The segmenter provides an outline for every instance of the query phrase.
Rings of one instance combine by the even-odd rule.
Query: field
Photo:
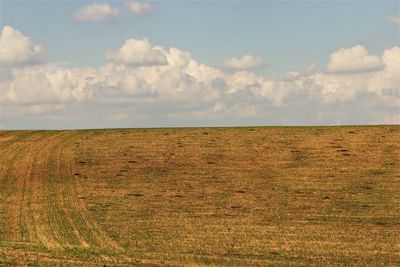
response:
[[[0,131],[0,266],[18,265],[41,266],[63,265],[80,266],[133,266],[199,266],[332,265],[400,265],[400,126],[349,127],[255,127],[233,128],[129,129],[58,131]]]

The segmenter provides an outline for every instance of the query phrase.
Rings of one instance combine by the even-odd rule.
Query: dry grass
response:
[[[373,126],[367,127],[284,127],[170,129],[132,129],[65,131],[0,131],[0,265],[100,265],[228,265],[232,266],[299,265],[400,265],[400,126]]]

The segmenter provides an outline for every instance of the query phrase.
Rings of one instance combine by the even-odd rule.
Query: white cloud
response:
[[[128,65],[137,66],[142,66],[163,65],[167,64],[167,60],[165,55],[160,47],[152,47],[147,39],[140,40],[132,39],[128,39],[123,45],[123,46],[116,51],[108,51],[106,54],[106,59],[111,62]]]
[[[397,26],[400,26],[400,16],[390,16],[386,18],[388,19],[387,20],[393,24]]]
[[[372,71],[382,69],[384,66],[381,58],[373,55],[369,55],[368,50],[364,47],[360,45],[355,46],[350,48],[344,48],[337,51],[330,55],[330,61],[328,65],[327,71],[331,73],[340,73],[355,72]]]
[[[223,61],[220,65],[222,68],[230,70],[240,70],[256,68],[264,67],[266,64],[264,60],[261,57],[257,56],[248,55],[244,55],[240,58],[231,58]]]
[[[45,62],[45,56],[44,51],[41,45],[33,43],[30,39],[22,34],[18,31],[9,26],[5,26],[1,31],[0,40],[0,66],[17,66],[34,64],[41,63]]]
[[[97,85],[97,71],[89,68],[84,69],[76,68],[67,68],[52,64],[43,64],[29,67],[12,69],[12,79],[0,81],[0,86],[6,90],[0,92],[2,102],[12,103],[37,105],[42,104],[60,104],[70,102],[79,102],[88,99],[88,95],[93,93]]]
[[[386,69],[393,72],[397,72],[400,68],[400,48],[399,46],[395,46],[395,47],[385,50],[383,56],[383,60],[386,66]]]
[[[390,49],[385,50],[382,58],[384,62],[385,66],[384,70],[373,75],[368,79],[367,87],[368,91],[375,92],[381,96],[386,94],[390,96],[391,100],[398,101],[400,98],[400,47],[397,46]],[[397,106],[400,110],[400,103],[397,102],[398,106]]]
[[[249,91],[253,93],[255,93],[259,91],[262,85],[262,79],[255,74],[251,72],[241,71],[243,72],[238,72],[228,77],[227,81],[228,85],[228,89],[225,93],[232,94],[237,93],[241,91]]]
[[[98,21],[118,16],[118,10],[114,8],[112,8],[109,4],[105,3],[93,3],[95,4],[88,5],[83,7],[72,15],[72,18],[77,21]]]
[[[400,47],[395,47],[385,50],[379,59],[382,65],[381,69],[366,71],[349,71],[344,74],[318,72],[312,67],[305,70],[289,72],[283,79],[271,80],[249,71],[227,72],[219,68],[205,65],[193,59],[190,53],[173,47],[168,49],[158,46],[152,46],[146,39],[140,40],[129,39],[117,50],[106,54],[111,63],[95,68],[73,68],[50,63],[24,66],[4,66],[0,71],[0,103],[2,109],[2,121],[8,128],[29,127],[42,128],[54,127],[58,128],[73,127],[113,127],[131,125],[136,127],[154,126],[252,124],[286,124],[381,123],[386,122],[399,123],[400,89]]]
[[[152,9],[152,5],[151,7],[150,3],[145,2],[131,1],[132,2],[127,2],[127,4],[126,4],[129,10],[137,15],[142,15],[142,14],[150,12]]]

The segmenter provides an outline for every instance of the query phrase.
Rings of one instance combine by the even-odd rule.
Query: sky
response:
[[[358,124],[400,124],[400,1],[147,1],[22,1],[0,0],[0,129],[54,129],[128,127],[242,126],[253,125],[335,125]]]

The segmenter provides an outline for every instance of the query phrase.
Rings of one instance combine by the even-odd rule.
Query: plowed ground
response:
[[[368,127],[286,127],[86,130],[72,131],[0,131],[0,265],[72,265],[163,265],[178,266],[199,265],[262,266],[269,265],[400,265],[400,126],[372,126]]]

